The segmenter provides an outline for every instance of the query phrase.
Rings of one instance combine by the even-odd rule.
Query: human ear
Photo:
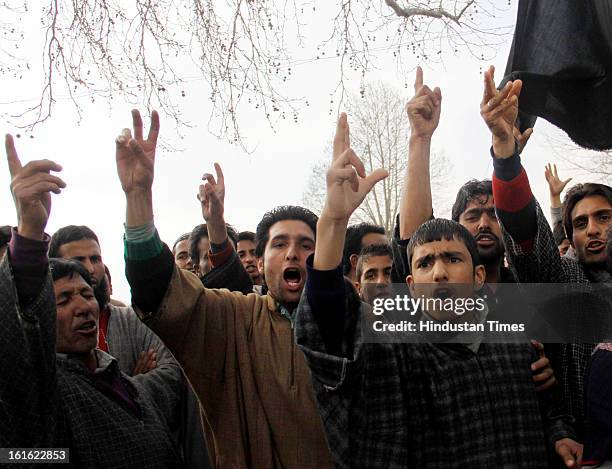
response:
[[[474,291],[479,291],[484,285],[486,278],[486,273],[484,265],[477,265],[474,270]]]
[[[408,286],[409,291],[412,296],[414,296],[414,280],[412,275],[408,275],[406,278],[406,283]]]

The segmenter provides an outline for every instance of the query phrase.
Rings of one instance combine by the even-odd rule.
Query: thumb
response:
[[[568,180],[563,181],[563,184],[564,186],[568,184],[573,178],[571,177],[567,179]]]
[[[389,174],[387,170],[380,168],[378,168],[368,175],[364,180],[366,183],[366,187],[368,192],[379,182],[389,176]]]
[[[566,466],[567,467],[571,468],[575,466],[575,459],[570,449],[566,444],[563,444],[559,446],[558,451],[559,456],[562,458]]]

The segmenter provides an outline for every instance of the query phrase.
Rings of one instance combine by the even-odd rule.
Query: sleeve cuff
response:
[[[307,259],[306,263],[307,271],[307,276],[305,290],[307,294],[309,303],[314,308],[316,305],[338,297],[339,293],[342,298],[344,297],[344,277],[341,263],[334,269],[326,271],[317,270],[313,268],[314,254],[311,254]],[[317,292],[316,298],[311,297],[311,292]]]
[[[159,256],[163,249],[163,244],[155,227],[153,233],[149,238],[138,241],[128,239],[127,233],[124,238],[124,256],[126,260],[137,261],[142,261],[151,259]]]
[[[9,249],[12,266],[26,269],[30,268],[43,267],[47,264],[47,254],[50,238],[48,234],[44,234],[43,240],[36,240],[24,237],[18,233],[16,228],[13,228],[11,239],[9,243]]]
[[[209,256],[211,264],[213,268],[217,268],[225,263],[231,256],[233,252],[233,247],[226,238],[224,242],[220,244],[211,245],[212,250],[209,250]],[[218,250],[220,248],[223,250]]]
[[[511,157],[502,159],[500,158],[496,158],[493,151],[493,147],[491,147],[490,152],[493,159],[494,174],[499,179],[505,181],[510,181],[518,176],[522,170],[521,160],[518,151],[518,146],[515,146],[515,152]]]

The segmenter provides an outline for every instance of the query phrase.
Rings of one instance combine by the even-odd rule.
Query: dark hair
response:
[[[598,196],[603,196],[612,206],[612,188],[606,185],[597,183],[586,183],[584,184],[577,184],[570,189],[566,194],[563,204],[563,223],[567,237],[571,242],[573,237],[573,227],[571,214],[578,202],[587,197]]]
[[[0,226],[0,249],[4,247],[9,244],[10,241],[12,236],[12,227],[8,225],[4,225],[6,226]]]
[[[238,234],[236,230],[233,226],[228,223],[226,223],[226,229],[229,240],[233,243],[234,248],[236,248],[237,243],[238,239]]]
[[[181,242],[189,239],[190,235],[190,233],[185,233],[183,234],[177,238],[173,245],[172,250],[173,255],[175,252],[176,246]]]
[[[346,230],[343,257],[343,272],[346,276],[350,272],[351,268],[350,259],[351,255],[360,253],[362,249],[362,240],[365,235],[372,233],[385,235],[386,233],[384,228],[380,226],[364,222],[358,224],[349,226]]]
[[[198,244],[202,238],[208,238],[207,224],[201,224],[194,227],[189,236],[189,246],[188,253],[195,265],[199,263],[200,255]]]
[[[87,284],[93,288],[93,282],[89,273],[82,263],[71,259],[57,258],[49,258],[49,268],[54,282],[65,277],[72,278],[76,275],[80,275],[84,279]]]
[[[276,223],[285,220],[295,220],[302,221],[310,227],[316,238],[316,228],[318,217],[311,211],[305,208],[298,206],[279,206],[264,214],[256,229],[256,243],[255,256],[262,257],[264,253],[265,247],[269,239],[269,229]]]
[[[94,232],[87,226],[68,225],[68,226],[63,227],[56,231],[51,238],[49,246],[49,258],[57,258],[61,257],[59,251],[61,246],[68,243],[85,239],[90,239],[96,241],[97,244],[100,245],[98,238]]]
[[[456,239],[464,243],[471,256],[472,262],[474,267],[481,264],[480,257],[475,239],[464,226],[455,221],[441,218],[437,218],[423,223],[414,233],[411,238],[407,247],[407,254],[409,266],[412,267],[412,257],[416,248],[417,247],[431,242],[445,240],[449,241]]]
[[[76,275],[81,276],[86,283],[92,288],[100,310],[101,311],[106,308],[107,304],[108,284],[105,278],[98,284],[94,285],[93,280],[89,273],[82,263],[73,259],[55,258],[49,258],[49,266],[53,281],[68,277],[68,278],[72,278]]]
[[[456,199],[452,207],[451,216],[452,220],[458,222],[461,215],[466,209],[469,203],[482,197],[491,197],[493,193],[492,190],[492,181],[487,179],[481,180],[472,179],[465,183],[459,190],[457,194]]]
[[[198,246],[201,239],[208,238],[207,224],[201,224],[196,226],[188,236],[189,244],[188,253],[194,263],[199,263],[200,253]],[[238,234],[231,224],[226,223],[226,229],[228,238],[233,244],[235,248],[236,246]],[[180,238],[175,244],[180,241]]]
[[[244,241],[250,241],[254,243],[255,241],[255,233],[254,233],[250,231],[243,231],[239,233],[238,232],[237,242]]]
[[[563,241],[567,238],[563,225],[561,222],[554,224],[553,231],[553,235],[555,242],[557,246],[561,245]]]
[[[356,267],[356,277],[359,281],[362,273],[363,264],[373,257],[380,256],[388,256],[393,263],[393,252],[391,246],[388,244],[372,244],[363,247],[359,254],[358,261]]]

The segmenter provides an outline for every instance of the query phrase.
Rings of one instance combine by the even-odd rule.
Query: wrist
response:
[[[322,222],[328,226],[347,227],[350,217],[340,216],[336,216],[331,213],[324,207],[319,218],[319,223]]]
[[[558,208],[562,207],[562,203],[561,201],[560,194],[556,194],[550,193],[551,208]]]
[[[514,155],[516,147],[516,143],[513,137],[510,138],[506,137],[500,138],[494,136],[492,143],[493,151],[495,158],[504,159],[512,157]]]
[[[218,217],[209,217],[209,219],[205,219],[209,240],[211,244],[221,244],[228,238],[226,225],[223,216]]]
[[[317,241],[315,247],[315,251],[313,267],[318,270],[331,270],[337,267],[342,261],[342,255],[348,222],[348,218],[340,219],[328,216],[324,211],[318,221],[317,226]]]
[[[137,226],[146,224],[152,222],[153,218],[152,199],[152,193],[150,189],[146,190],[135,190],[125,193],[126,197],[126,226]]]
[[[17,233],[22,237],[33,240],[42,241],[44,238],[44,229],[36,228],[28,226],[25,224],[19,223],[17,229]]]
[[[430,144],[433,134],[434,133],[416,133],[412,132],[409,138],[409,144]]]

